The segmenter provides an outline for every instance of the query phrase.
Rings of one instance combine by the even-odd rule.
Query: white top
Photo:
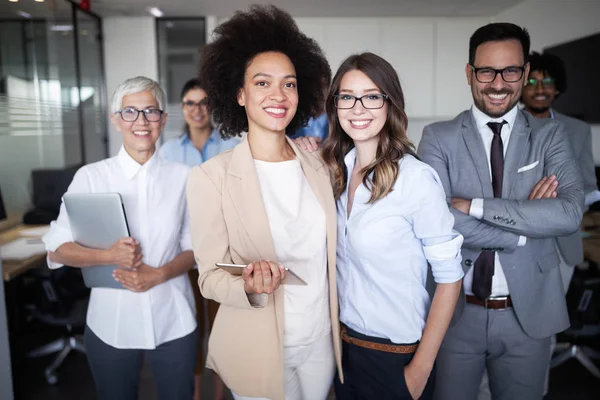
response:
[[[491,118],[473,105],[472,110],[476,125],[482,139],[486,153],[491,180],[491,146],[494,133],[487,125],[488,122],[498,122],[507,121],[503,126],[500,134],[503,144],[504,157],[507,151],[511,134],[519,108],[516,106],[503,116],[499,118]],[[491,297],[505,296],[509,294],[508,285],[506,279],[499,257],[498,252],[495,252],[494,275],[492,281]],[[484,199],[472,199],[471,207],[468,214],[480,220],[483,217],[484,207]],[[472,288],[474,265],[467,272],[463,281],[465,293],[469,295],[473,295]],[[517,246],[524,246],[526,243],[526,237],[520,236]]]
[[[285,347],[308,345],[321,337],[330,333],[331,327],[329,305],[329,290],[327,274],[326,225],[325,213],[304,174],[298,160],[273,163],[255,160],[255,164],[276,253],[279,262],[296,273],[308,283],[308,285],[284,285],[284,343]]]
[[[143,254],[143,262],[153,267],[159,267],[172,260],[183,251],[192,250],[185,190],[189,167],[167,161],[156,155],[143,165],[137,164],[122,147],[118,156],[84,166],[76,174],[68,189],[68,193],[95,193],[118,192],[122,197],[131,235],[140,242]],[[188,335],[196,328],[195,305],[192,289],[186,273],[141,293],[120,289],[92,288],[87,317],[87,325],[103,341],[111,346],[122,349],[153,349],[163,343]],[[54,251],[63,244],[73,241],[66,209],[62,203],[58,219],[52,222],[50,230],[43,238],[47,251]],[[49,267],[53,269],[63,266],[48,260]]]
[[[354,167],[356,150],[352,149],[345,158],[348,174],[347,188],[337,202],[338,239],[337,250],[337,280],[340,309],[340,320],[352,329],[366,335],[388,339],[395,343],[402,344],[413,343],[421,339],[430,305],[430,297],[426,289],[428,262],[431,266],[434,279],[439,283],[453,283],[463,278],[460,249],[464,238],[453,229],[454,219],[448,208],[443,187],[436,172],[432,168],[410,155],[405,155],[399,163],[399,174],[392,191],[388,195],[372,204],[368,204],[371,193],[362,183],[356,189],[350,216],[347,218],[348,192],[351,173]]]

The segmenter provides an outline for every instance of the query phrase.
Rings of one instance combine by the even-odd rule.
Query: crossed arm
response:
[[[582,215],[583,201],[584,196],[575,161],[564,133],[555,132],[548,147],[545,158],[546,171],[556,172],[552,175],[543,178],[534,186],[527,200],[514,200],[497,198],[483,199],[483,217],[479,219],[469,215],[471,199],[448,198],[455,221],[455,229],[465,237],[464,246],[471,248],[502,248],[507,252],[513,252],[518,245],[520,236],[538,238],[565,235],[573,232],[578,229]],[[437,139],[428,128],[425,128],[418,152],[422,160],[432,166],[439,175],[447,194],[452,194],[446,158]]]

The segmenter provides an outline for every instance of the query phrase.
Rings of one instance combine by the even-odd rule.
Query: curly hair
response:
[[[532,52],[529,57],[530,67],[530,72],[535,71],[540,71],[544,76],[548,76],[554,79],[555,86],[559,93],[556,98],[561,94],[566,92],[567,86],[567,75],[564,63],[558,56],[552,54],[546,53],[541,54],[536,52]]]
[[[331,71],[325,56],[316,41],[308,37],[299,30],[295,22],[289,14],[273,6],[252,5],[247,12],[236,12],[233,17],[217,27],[214,32],[214,40],[204,47],[199,74],[208,98],[208,107],[212,112],[213,120],[220,130],[223,138],[238,136],[243,132],[248,130],[248,121],[245,109],[238,104],[237,99],[239,91],[243,86],[246,69],[256,55],[271,51],[285,54],[291,61],[296,71],[299,102],[296,113],[287,128],[287,134],[292,135],[296,129],[307,124],[308,120],[320,112],[319,107],[323,100],[322,81],[330,81]]]
[[[342,128],[338,118],[334,95],[339,94],[341,82],[345,74],[354,70],[360,71],[367,75],[387,97],[388,109],[386,122],[378,136],[378,144],[374,161],[362,169],[363,178],[362,183],[370,190],[371,195],[368,203],[372,203],[384,197],[391,192],[399,174],[399,162],[406,153],[418,158],[414,150],[414,146],[408,139],[406,134],[408,121],[405,111],[405,101],[398,75],[392,65],[384,59],[375,54],[368,52],[349,56],[340,66],[333,79],[326,105],[330,129],[330,135],[326,140],[322,148],[323,159],[331,171],[333,191],[336,199],[340,197],[346,189],[348,173],[344,159],[348,152],[354,148],[354,142]]]

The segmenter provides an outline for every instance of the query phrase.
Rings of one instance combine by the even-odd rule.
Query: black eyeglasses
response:
[[[336,108],[341,109],[351,109],[356,105],[356,101],[360,101],[362,105],[365,109],[377,109],[382,108],[385,102],[388,98],[388,96],[384,94],[369,94],[358,97],[346,94],[334,95],[334,104]]]
[[[498,74],[500,74],[503,80],[508,83],[513,83],[519,81],[522,77],[524,73],[525,66],[510,66],[503,69],[496,69],[488,67],[478,68],[471,64],[472,69],[478,82],[483,83],[489,83],[493,82]]]
[[[543,87],[547,88],[548,87],[553,87],[555,83],[555,79],[551,77],[547,77],[540,80],[533,78],[529,78],[527,81],[527,86],[532,86],[530,87],[536,88],[541,83]]]
[[[149,122],[155,122],[160,121],[163,111],[159,109],[153,108],[149,108],[142,110],[138,110],[132,107],[128,107],[121,110],[116,111],[115,114],[120,114],[122,119],[127,122],[135,122],[138,118],[140,113],[143,113],[145,119]]]
[[[198,102],[195,102],[190,100],[183,102],[182,103],[183,108],[184,108],[188,111],[192,111],[196,108],[206,108],[208,102],[207,98],[205,98]]]

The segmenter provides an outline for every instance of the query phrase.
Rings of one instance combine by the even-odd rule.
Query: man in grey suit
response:
[[[567,86],[566,72],[563,61],[558,57],[549,53],[542,54],[534,52],[529,56],[530,72],[526,86],[524,87],[521,100],[524,105],[524,109],[536,118],[551,118],[563,123],[574,151],[575,158],[577,159],[584,187],[586,207],[600,199],[595,172],[595,164],[592,151],[591,128],[587,123],[560,113],[552,109],[552,103],[562,94],[566,92]],[[567,291],[575,266],[583,261],[583,249],[581,237],[578,231],[571,235],[557,237],[557,244],[561,258],[561,271],[564,290]]]
[[[425,128],[418,150],[420,157],[437,171],[447,194],[455,220],[455,229],[463,235],[464,300],[457,305],[454,324],[448,331],[437,358],[436,399],[476,400],[484,369],[488,371],[493,399],[541,399],[549,357],[550,336],[567,328],[569,324],[554,237],[573,233],[578,229],[582,215],[584,197],[579,172],[563,126],[554,121],[537,119],[519,110],[517,105],[529,71],[527,60],[530,40],[527,31],[513,24],[495,23],[480,28],[471,36],[466,74],[475,105],[452,120],[433,124]]]

